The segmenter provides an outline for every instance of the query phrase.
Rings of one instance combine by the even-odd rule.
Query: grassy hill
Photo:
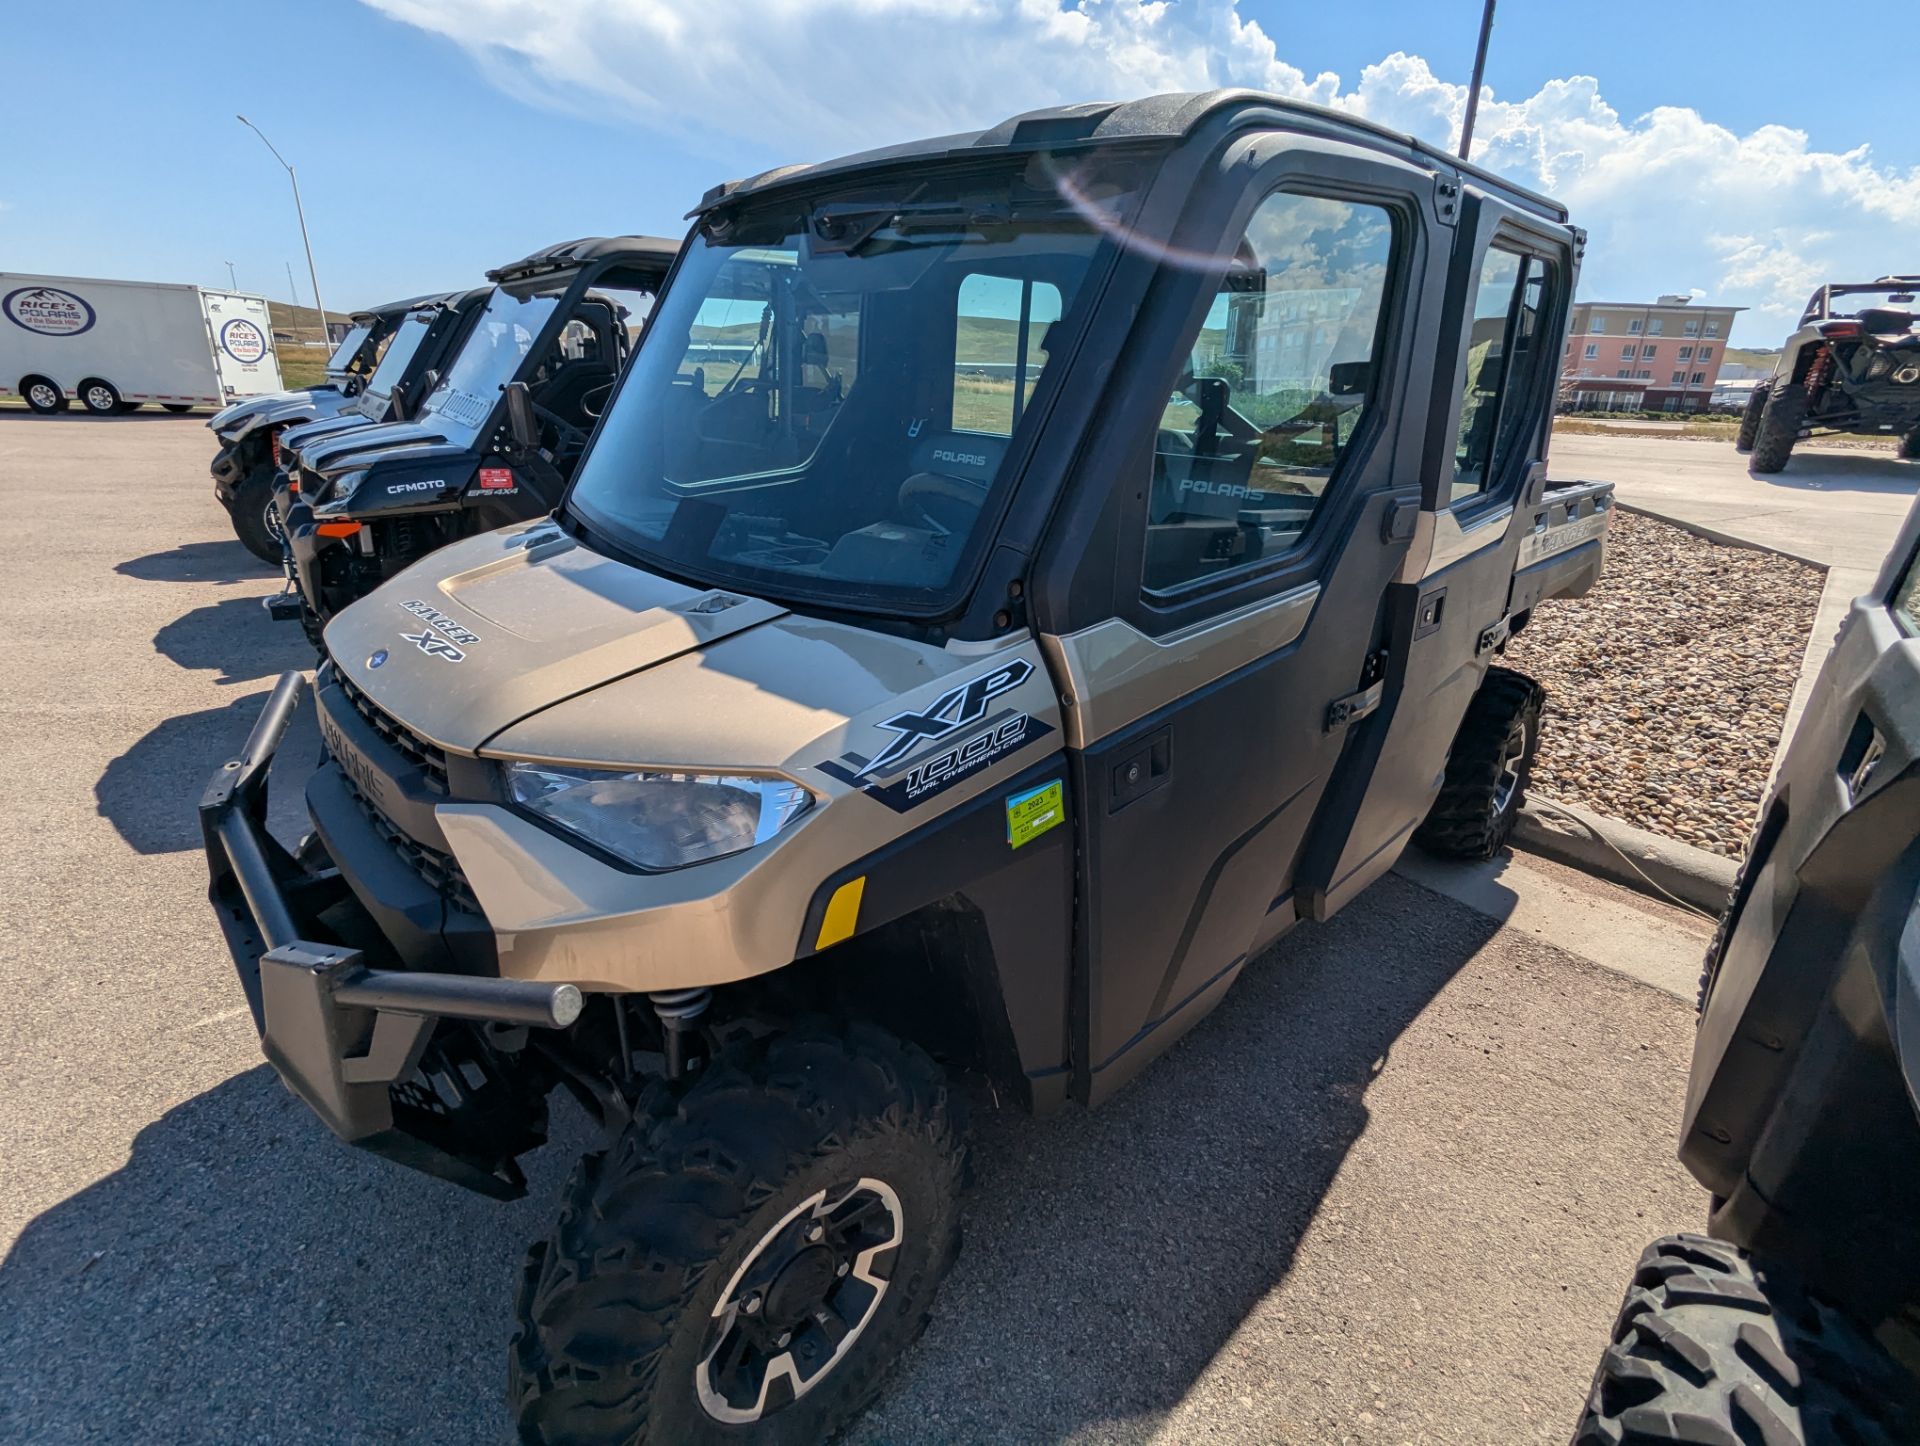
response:
[[[1780,353],[1779,348],[1766,349],[1762,348],[1741,348],[1729,347],[1725,349],[1724,358],[1726,362],[1764,369],[1771,368]]]

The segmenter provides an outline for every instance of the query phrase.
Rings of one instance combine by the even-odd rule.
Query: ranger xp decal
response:
[[[418,633],[401,633],[402,640],[413,644],[424,653],[455,663],[463,661],[466,655],[464,648],[478,643],[480,638],[441,611],[421,600],[410,600],[401,604],[402,608],[430,625]]]
[[[991,702],[1031,677],[1034,665],[1023,659],[1017,659],[946,692],[924,711],[905,711],[879,724],[896,735],[871,762],[855,752],[820,765],[823,771],[845,782],[858,785],[869,795],[902,813],[984,768],[997,759],[1052,732],[1052,727],[1026,714],[1005,710],[989,718],[986,713]],[[891,765],[902,769],[900,776],[882,785],[871,778]],[[970,736],[953,743],[946,741],[975,724],[984,725]],[[916,745],[928,745],[908,758]]]

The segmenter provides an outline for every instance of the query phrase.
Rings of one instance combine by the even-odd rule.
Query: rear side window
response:
[[[1539,341],[1553,268],[1544,260],[1495,247],[1488,250],[1481,267],[1467,342],[1467,360],[1449,500],[1452,504],[1472,500],[1497,487],[1515,448],[1524,445],[1530,413],[1524,403],[1543,360]]]
[[[1032,395],[1048,356],[1046,344],[1051,327],[1062,315],[1062,295],[1052,283],[976,273],[965,276],[958,290],[955,342],[952,422],[954,430],[1010,437]]]
[[[1186,368],[1163,412],[1155,444],[1144,585],[1159,592],[1256,563],[1298,544],[1330,490],[1374,396],[1382,317],[1394,245],[1394,217],[1382,206],[1281,192],[1260,204],[1191,347]]]

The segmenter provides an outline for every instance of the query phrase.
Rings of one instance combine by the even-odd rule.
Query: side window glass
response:
[[[1548,301],[1551,267],[1542,260],[1491,247],[1482,263],[1467,344],[1467,362],[1449,498],[1454,504],[1479,497],[1498,484],[1515,449],[1523,444],[1530,418],[1524,400],[1539,371],[1542,312]],[[1502,406],[1509,395],[1517,399],[1514,405]]]
[[[1032,395],[1047,359],[1046,340],[1053,324],[1061,318],[1062,297],[1053,284],[978,273],[965,276],[958,290],[955,343],[952,418],[953,430],[1010,437]]]
[[[1144,586],[1160,591],[1272,558],[1299,543],[1333,485],[1376,390],[1384,301],[1393,254],[1394,218],[1381,206],[1278,192],[1258,208],[1192,346],[1187,366],[1159,421],[1150,494]]]
[[[1897,582],[1891,604],[1891,610],[1898,625],[1910,636],[1920,636],[1920,550],[1909,559],[1904,576]]]

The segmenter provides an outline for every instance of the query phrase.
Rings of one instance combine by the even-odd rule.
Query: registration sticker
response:
[[[1063,782],[1058,779],[1011,796],[1006,801],[1007,827],[1009,846],[1016,849],[1064,821]]]

